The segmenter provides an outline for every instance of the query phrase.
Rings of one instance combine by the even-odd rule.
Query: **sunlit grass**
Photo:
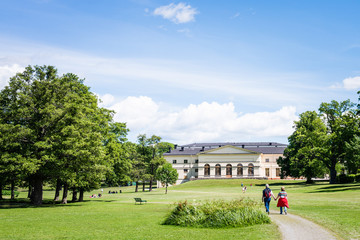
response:
[[[168,194],[164,194],[166,189],[156,189],[151,192],[134,192],[134,187],[122,187],[122,194],[108,194],[108,190],[115,190],[119,192],[120,188],[104,188],[103,197],[94,199],[88,198],[92,193],[100,193],[100,190],[85,194],[85,203],[71,203],[67,205],[55,204],[45,204],[41,207],[33,207],[27,204],[27,192],[20,192],[18,199],[22,203],[12,203],[7,200],[0,201],[0,239],[87,239],[91,238],[100,239],[262,239],[265,233],[267,239],[279,239],[280,235],[275,224],[265,224],[241,228],[225,229],[212,229],[188,228],[160,225],[177,202],[186,200],[190,203],[214,199],[232,200],[247,197],[261,203],[261,196],[265,183],[269,183],[275,194],[279,191],[281,186],[285,186],[288,193],[290,207],[289,212],[303,216],[316,222],[334,232],[345,239],[360,239],[360,231],[359,227],[360,217],[360,184],[330,185],[326,183],[317,183],[313,185],[307,185],[303,182],[291,180],[287,181],[241,180],[229,180],[204,180],[191,182],[169,188]],[[148,204],[134,205],[134,197],[140,197],[147,200]],[[44,199],[52,202],[54,191],[44,191]],[[241,191],[241,182],[249,188],[245,194]],[[277,212],[276,203],[272,200],[271,205],[272,212]]]

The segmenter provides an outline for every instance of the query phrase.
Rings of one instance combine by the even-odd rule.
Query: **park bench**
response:
[[[142,204],[144,202],[145,203],[148,201],[144,200],[140,199],[142,198],[134,198],[135,202],[135,206],[137,202],[138,203]]]

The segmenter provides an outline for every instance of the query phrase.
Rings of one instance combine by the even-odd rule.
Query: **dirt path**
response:
[[[282,234],[282,239],[285,240],[298,240],[296,239],[303,240],[336,240],[337,238],[320,226],[308,220],[298,216],[290,214],[286,215],[280,215],[277,211],[276,214],[273,210],[270,214],[271,219],[278,225],[279,229]]]

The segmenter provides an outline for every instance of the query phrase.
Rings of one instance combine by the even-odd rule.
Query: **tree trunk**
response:
[[[33,180],[33,190],[31,196],[31,203],[35,205],[40,205],[42,204],[43,186],[43,181],[41,177],[39,176],[35,176]]]
[[[0,184],[0,200],[3,200],[3,197],[2,193],[3,187],[1,183]]]
[[[66,183],[64,184],[63,193],[62,204],[67,204],[67,200],[68,190],[68,184]]]
[[[84,192],[85,191],[81,188],[80,187],[79,196],[79,200],[77,201],[82,202],[83,202]]]
[[[15,191],[15,185],[14,181],[11,181],[11,199],[14,200],[15,198],[14,189]]]
[[[334,166],[331,166],[330,173],[330,182],[328,183],[332,184],[335,184],[336,182],[336,178],[337,172],[335,168],[335,164]]]
[[[54,201],[59,201],[60,192],[61,188],[61,183],[60,179],[57,179],[55,194]]]
[[[307,177],[306,183],[308,184],[312,184],[313,182],[312,178],[311,177]]]
[[[30,199],[33,197],[31,197],[33,193],[33,187],[30,181],[29,180],[28,194],[28,198]]]
[[[73,189],[72,196],[72,202],[74,202],[78,200],[77,197],[77,191],[74,187]]]
[[[139,186],[138,181],[136,181],[136,185],[135,192],[138,192],[138,184]]]
[[[145,192],[145,180],[143,183],[143,187],[142,191]]]
[[[153,191],[152,190],[152,187],[153,181],[151,178],[150,181],[149,192]]]
[[[167,185],[166,183],[166,190],[165,194],[167,194],[168,183]]]

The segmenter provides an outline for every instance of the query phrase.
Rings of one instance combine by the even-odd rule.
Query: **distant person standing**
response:
[[[271,198],[272,197],[274,197],[275,200],[275,197],[272,192],[271,189],[270,189],[268,184],[266,184],[266,188],[263,190],[262,201],[263,202],[264,202],[267,214],[270,214],[269,209]]]
[[[281,190],[278,194],[277,198],[275,200],[279,199],[277,205],[277,207],[280,207],[280,214],[284,213],[282,208],[284,207],[284,212],[286,216],[287,212],[287,208],[289,208],[287,197],[287,194],[284,187],[281,187]]]
[[[247,188],[245,185],[242,189],[243,191],[244,194],[246,192]]]

